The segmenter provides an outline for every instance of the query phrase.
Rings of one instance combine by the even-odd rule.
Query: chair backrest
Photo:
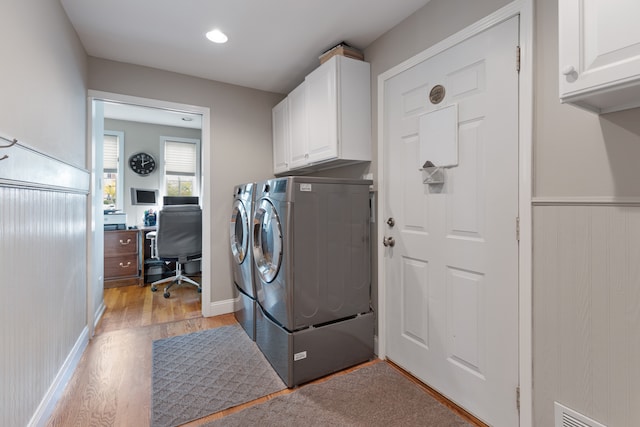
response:
[[[162,259],[178,260],[184,262],[189,259],[200,258],[202,251],[202,211],[198,205],[172,205],[165,206],[159,211],[156,236],[157,256]]]
[[[178,205],[195,204],[199,204],[199,196],[163,196],[163,206],[170,205]]]

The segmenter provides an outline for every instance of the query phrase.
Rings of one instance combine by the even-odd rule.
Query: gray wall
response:
[[[132,154],[143,151],[153,155],[158,163],[158,168],[162,167],[160,156],[160,137],[166,136],[202,140],[201,130],[195,129],[135,122],[123,120],[105,119],[104,124],[106,131],[119,131],[124,133],[124,153],[120,156],[124,159],[123,182],[123,193],[124,198],[123,209],[127,216],[127,226],[141,226],[144,218],[144,211],[148,210],[150,206],[137,206],[131,205],[130,188],[154,189],[159,190],[162,185],[162,174],[158,170],[148,176],[140,176],[134,173],[127,165],[127,160]]]
[[[618,262],[595,251],[579,257],[564,257],[562,265],[550,261],[567,253],[583,235],[581,227],[564,234],[558,233],[577,216],[582,220],[578,225],[594,235],[590,244],[597,249],[600,241],[612,247],[611,254],[625,254],[622,249],[633,242],[639,228],[614,229],[623,220],[635,225],[637,207],[606,206],[604,214],[596,209],[598,200],[640,196],[640,169],[635,165],[640,153],[640,112],[636,110],[600,116],[557,102],[557,0],[536,0],[536,18],[534,150],[534,400],[535,426],[551,426],[552,402],[556,399],[609,425],[633,425],[629,407],[615,406],[621,400],[638,408],[638,393],[616,366],[615,354],[623,354],[631,362],[640,358],[636,326],[638,322],[637,262]],[[131,65],[86,57],[58,2],[10,2],[1,4],[0,49],[3,53],[0,86],[0,135],[13,137],[76,166],[85,167],[86,88],[209,107],[211,111],[211,159],[213,201],[212,230],[213,301],[223,300],[233,297],[226,239],[232,185],[271,176],[271,109],[283,96]],[[24,425],[36,408],[86,322],[78,319],[60,325],[39,317],[46,305],[82,313],[86,306],[85,282],[70,283],[62,277],[51,277],[47,282],[25,283],[18,270],[11,281],[29,289],[29,295],[36,296],[46,287],[72,289],[46,300],[5,298],[1,304],[17,305],[30,313],[33,324],[45,325],[47,338],[29,340],[28,360],[2,359],[6,373],[26,365],[27,371],[15,384],[2,383],[2,395],[20,397],[0,402],[3,425]],[[372,67],[374,158],[377,152],[377,75],[508,3],[504,0],[433,0],[367,48],[365,54]],[[19,346],[31,329],[18,324],[5,330],[1,342]],[[560,312],[567,307],[557,303],[559,296],[566,302],[577,301],[570,309],[581,316],[579,321]],[[367,168],[353,167],[326,173],[359,177]],[[608,316],[594,298],[609,295]],[[596,384],[612,391],[609,395],[589,394]],[[606,324],[607,341],[591,331]],[[25,234],[26,250],[38,248],[43,242],[30,241]],[[573,360],[580,360],[579,369],[563,375]],[[598,376],[597,369],[616,369],[613,376]],[[583,199],[582,205],[572,206],[575,197]],[[6,278],[2,276],[2,289],[10,288]],[[611,238],[608,230],[613,229],[621,238]],[[598,278],[590,266],[598,262]],[[610,224],[594,230],[589,224]],[[51,341],[57,344],[52,352],[47,346]],[[375,157],[370,171],[377,169]]]
[[[229,260],[228,235],[228,218],[231,211],[233,188],[236,184],[260,180],[273,176],[272,163],[271,108],[285,96],[149,68],[89,57],[89,89],[136,96],[210,108],[211,140],[201,142],[210,145],[210,156],[212,211],[211,219],[212,247],[211,255],[212,277],[211,303],[228,300],[234,297],[234,292]]]
[[[0,9],[3,23],[0,27],[0,49],[2,53],[0,69],[0,135],[15,138],[44,152],[79,167],[85,167],[85,142],[87,63],[84,51],[59,2],[22,2],[13,0],[1,2]]]
[[[0,334],[0,426],[24,426],[31,419],[86,325],[86,240],[85,236],[86,196],[82,194],[67,194],[37,189],[13,188],[0,183],[0,241],[4,247],[0,249],[0,291],[0,320],[3,326]],[[0,53],[0,135],[13,138],[42,152],[81,168],[85,168],[87,65],[86,56],[58,1],[11,1],[0,2]],[[10,158],[0,162],[0,168],[14,160]],[[60,268],[50,269],[52,259]]]
[[[558,33],[557,0],[537,0],[536,4],[535,89],[535,136],[534,152],[535,178],[534,195],[540,197],[593,196],[640,196],[640,185],[637,185],[640,174],[636,159],[640,159],[640,140],[639,109],[599,116],[572,106],[560,104],[558,94]]]
[[[640,109],[599,116],[572,106],[560,104],[558,98],[558,0],[537,0],[536,8],[534,179],[534,302],[534,419],[536,427],[553,425],[553,402],[557,401],[608,426],[625,426],[640,425],[640,393],[637,385],[640,378],[637,363],[640,358],[640,328],[637,256],[640,208],[627,200],[640,197],[640,168],[636,165],[640,155]]]

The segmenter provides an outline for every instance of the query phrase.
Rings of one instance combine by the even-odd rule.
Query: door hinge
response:
[[[519,243],[520,239],[520,218],[518,217],[516,217],[516,239]]]
[[[518,385],[516,388],[516,406],[519,413],[520,411],[520,388]]]
[[[517,46],[516,49],[516,70],[519,74],[521,67],[521,50],[520,46]]]

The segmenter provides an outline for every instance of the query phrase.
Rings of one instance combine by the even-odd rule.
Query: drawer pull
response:
[[[131,243],[131,239],[129,237],[129,240],[128,238],[126,242],[124,242],[121,238],[119,241],[121,245],[127,245]]]
[[[131,262],[129,260],[125,266],[123,262],[121,262],[119,263],[120,267],[125,268],[127,268],[131,266]]]

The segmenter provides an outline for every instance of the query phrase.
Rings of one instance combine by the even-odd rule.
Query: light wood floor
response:
[[[171,298],[165,300],[161,290],[152,294],[149,286],[143,287],[133,286],[105,289],[105,304],[107,308],[93,338],[87,347],[78,366],[60,399],[47,425],[52,426],[124,426],[150,426],[152,344],[154,340],[237,323],[232,314],[207,318],[201,317],[200,296],[193,287],[185,285],[171,290]],[[293,392],[292,390],[284,390],[249,403],[217,413],[185,425],[195,427],[281,395]],[[407,377],[468,421],[478,426],[484,425],[439,396],[407,374],[399,370]],[[314,382],[327,381],[327,377]],[[342,375],[349,370],[334,375]],[[381,363],[379,360],[368,363]]]
[[[133,286],[105,289],[105,300],[106,310],[93,338],[87,347],[76,370],[59,401],[47,425],[52,426],[146,426],[150,425],[152,342],[155,340],[236,323],[232,314],[208,318],[201,317],[200,294],[190,285],[171,288],[171,297],[165,300],[161,289],[153,294],[148,286],[143,287]]]

